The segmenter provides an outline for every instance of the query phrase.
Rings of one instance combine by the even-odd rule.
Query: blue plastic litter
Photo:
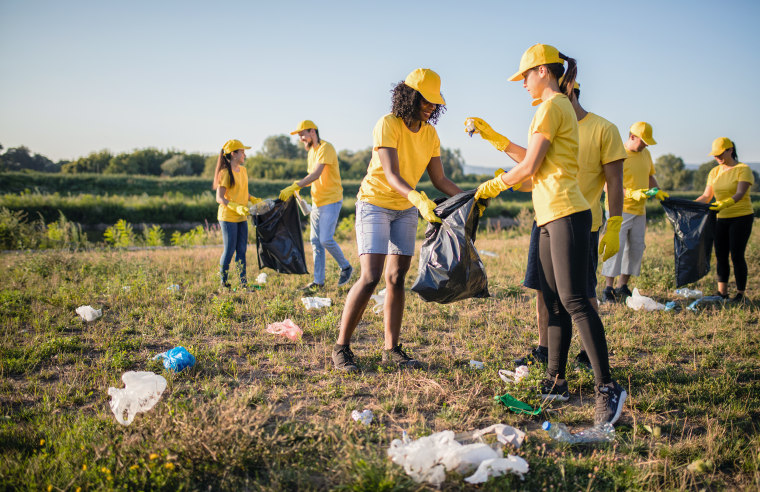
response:
[[[691,303],[687,308],[688,310],[693,311],[697,311],[701,307],[706,307],[712,305],[721,305],[724,303],[724,299],[720,296],[705,296]]]
[[[170,350],[162,353],[154,357],[154,360],[161,358],[163,358],[163,364],[166,369],[172,370],[179,372],[186,368],[192,367],[195,363],[195,357],[191,354],[182,346],[178,346]]]
[[[677,310],[678,306],[678,304],[674,301],[670,301],[665,304],[665,311]]]

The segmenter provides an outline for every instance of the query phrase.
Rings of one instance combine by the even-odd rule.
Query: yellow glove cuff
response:
[[[239,215],[243,216],[247,216],[249,214],[249,210],[248,207],[233,201],[229,201],[226,207]]]
[[[622,216],[612,216],[607,219],[607,221],[606,230],[615,229],[619,232],[622,222]]]

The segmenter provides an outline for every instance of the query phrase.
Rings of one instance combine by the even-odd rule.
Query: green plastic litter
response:
[[[521,414],[535,415],[539,414],[542,410],[542,408],[535,409],[531,406],[513,397],[508,393],[501,396],[495,396],[495,399],[504,405],[510,410],[516,413]]]
[[[645,195],[648,197],[652,197],[656,195],[659,191],[659,188],[655,187],[652,188],[645,192]]]

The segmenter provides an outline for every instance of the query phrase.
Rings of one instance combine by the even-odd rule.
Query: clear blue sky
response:
[[[430,67],[440,73],[448,110],[437,126],[443,146],[461,150],[469,166],[496,167],[511,163],[483,140],[465,135],[462,121],[469,115],[482,117],[501,133],[524,145],[534,108],[521,83],[508,82],[524,50],[536,42],[549,43],[578,60],[583,107],[610,119],[624,134],[634,120],[652,122],[658,145],[650,148],[654,157],[670,152],[695,165],[707,161],[711,140],[723,135],[735,140],[741,161],[760,162],[758,83],[760,79],[760,2],[754,1],[519,2],[501,1],[289,1],[273,2],[125,1],[76,1],[0,0],[0,144],[7,148],[22,145],[53,159],[71,159],[105,148],[115,153],[149,147],[215,154],[228,138],[238,138],[257,151],[267,136],[289,132],[302,119],[314,119],[323,137],[340,149],[358,150],[370,146],[373,123],[389,110],[391,86],[417,67]]]

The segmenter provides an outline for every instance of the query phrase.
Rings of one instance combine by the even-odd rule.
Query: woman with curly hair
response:
[[[362,273],[348,293],[342,316],[338,340],[332,351],[332,358],[335,368],[349,372],[356,371],[358,367],[350,347],[350,339],[385,269],[386,297],[384,308],[384,325],[385,345],[382,354],[383,363],[417,369],[422,365],[403,350],[399,338],[405,300],[404,283],[414,253],[417,224],[417,210],[428,222],[441,222],[434,212],[436,204],[414,188],[426,170],[435,188],[451,197],[462,190],[445,176],[440,156],[440,142],[434,125],[445,110],[445,102],[440,92],[440,77],[433,70],[418,68],[393,87],[391,113],[380,118],[373,131],[373,149],[371,161],[357,197],[356,210],[356,233]]]

